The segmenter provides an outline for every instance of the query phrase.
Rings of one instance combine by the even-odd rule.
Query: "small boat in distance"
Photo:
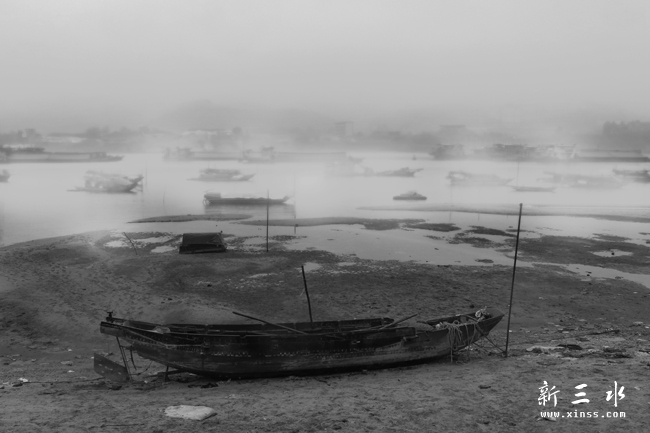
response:
[[[393,197],[394,200],[401,200],[410,201],[425,200],[428,198],[427,197],[420,194],[415,191],[409,191],[407,192]]]
[[[598,175],[568,174],[563,174],[555,172],[544,172],[548,176],[537,180],[552,183],[565,187],[572,188],[599,189],[614,189],[623,187],[630,182],[630,178],[622,178],[611,175]]]
[[[375,172],[371,168],[366,168],[366,176],[374,176],[395,177],[413,177],[418,172],[424,170],[420,168],[418,169],[412,169],[408,167],[404,167],[399,169],[379,172]]]
[[[510,187],[514,190],[518,192],[554,192],[557,187],[553,186],[549,187],[537,186],[517,186],[511,185]]]
[[[41,162],[50,163],[60,162],[64,163],[75,162],[113,162],[122,160],[124,157],[120,155],[109,155],[104,152],[50,152],[41,147],[29,146],[11,146],[5,145],[0,147],[0,161],[4,163],[43,163]]]
[[[2,169],[4,170],[0,170],[0,182],[7,182],[10,177],[10,173],[8,170]]]
[[[143,178],[142,174],[136,177],[128,177],[123,175],[107,173],[90,170],[92,171],[87,171],[84,177],[84,187],[77,187],[71,191],[81,191],[107,193],[125,193],[132,192],[140,183]]]
[[[616,169],[612,169],[615,176],[630,180],[634,182],[646,183],[650,182],[650,170],[646,169],[632,170]]]
[[[264,205],[282,204],[289,200],[290,196],[285,196],[281,198],[271,198],[255,195],[248,194],[233,196],[224,196],[220,193],[216,192],[209,192],[204,195],[204,203],[210,205]]]
[[[502,178],[498,176],[489,174],[474,174],[464,171],[450,171],[447,176],[452,186],[500,186],[508,183],[513,179],[507,178]]]
[[[232,169],[217,169],[210,168],[201,170],[198,178],[192,178],[188,180],[203,181],[223,182],[228,181],[247,181],[256,175],[254,174],[242,174],[240,170]]]
[[[234,161],[241,160],[243,156],[243,153],[238,151],[230,152],[213,151],[209,150],[193,149],[186,147],[178,147],[175,149],[165,149],[165,153],[163,155],[163,160],[170,161],[230,161]]]
[[[203,325],[199,324],[164,325],[117,318],[110,313],[100,324],[100,333],[116,337],[121,348],[120,339],[124,339],[132,350],[142,357],[176,370],[212,377],[233,379],[315,374],[341,371],[391,367],[427,362],[454,354],[487,335],[501,320],[504,314],[496,308],[487,308],[424,321],[429,328],[399,325],[413,316],[396,321],[386,318],[317,322],[304,322],[276,324],[240,314],[235,314],[259,321],[264,324]],[[117,376],[129,381],[128,368],[99,355],[95,355],[95,371],[104,377]]]

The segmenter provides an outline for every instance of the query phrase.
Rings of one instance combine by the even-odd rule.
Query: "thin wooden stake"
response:
[[[137,256],[138,254],[137,249],[133,242],[125,232],[123,232],[123,233],[127,239],[128,239],[132,246]]]
[[[304,266],[301,266],[303,279],[304,283],[305,291],[307,298],[308,306],[310,321],[311,322],[313,328],[313,322],[311,305],[307,285],[304,268]]]
[[[520,202],[519,216],[517,232],[516,240],[516,244],[513,269],[511,288],[508,317],[507,328],[506,341],[506,345],[504,355],[507,359],[508,354],[509,340],[510,329],[510,325],[512,306],[514,287],[516,268],[518,249],[520,230],[522,210],[522,205]]]
[[[118,345],[123,361],[127,373],[128,381],[132,381],[131,373],[130,372],[126,358],[126,356],[123,348],[119,339],[120,338],[116,336],[116,338]]]
[[[269,192],[267,189],[267,198],[266,227],[266,252],[270,251],[269,250]]]

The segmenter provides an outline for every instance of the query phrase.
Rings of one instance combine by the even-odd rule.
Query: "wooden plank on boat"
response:
[[[130,380],[128,371],[125,367],[99,354],[94,353],[94,371],[103,377],[112,381],[119,382],[127,382]]]

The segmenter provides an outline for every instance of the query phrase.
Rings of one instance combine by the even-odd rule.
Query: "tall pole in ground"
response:
[[[269,250],[269,192],[267,189],[267,199],[266,218],[266,252],[270,251]]]
[[[506,338],[505,357],[509,356],[508,354],[510,327],[511,316],[513,297],[516,268],[518,249],[520,230],[522,211],[522,205],[520,202],[519,216],[517,232],[516,239],[516,246],[515,250],[513,270],[511,288],[508,317]]]
[[[313,328],[313,322],[311,305],[307,285],[304,268],[304,266],[301,266],[306,296],[307,298],[309,314],[310,319],[310,323]]]

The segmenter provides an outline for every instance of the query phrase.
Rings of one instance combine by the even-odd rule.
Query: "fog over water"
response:
[[[95,230],[122,230],[131,221],[148,217],[194,214],[245,214],[257,219],[266,219],[266,206],[206,205],[202,197],[209,191],[230,195],[250,194],[275,198],[291,196],[287,204],[270,206],[270,219],[336,217],[413,218],[436,222],[450,222],[481,225],[491,223],[503,230],[515,223],[512,217],[410,210],[431,205],[465,205],[491,207],[505,205],[550,205],[570,207],[593,206],[639,207],[648,205],[647,200],[641,203],[638,197],[648,197],[650,185],[630,183],[621,188],[609,189],[560,188],[552,192],[516,192],[509,185],[533,183],[547,171],[552,170],[593,175],[611,169],[611,164],[553,164],[481,161],[438,161],[422,154],[418,160],[402,153],[365,153],[356,155],[364,159],[357,165],[377,171],[407,167],[421,170],[412,177],[334,176],[330,174],[326,162],[261,164],[232,161],[164,161],[161,154],[129,154],[120,162],[93,163],[92,169],[129,176],[144,175],[143,185],[130,193],[95,193],[72,190],[82,186],[88,165],[77,163],[33,163],[7,164],[12,173],[9,183],[0,183],[0,245]],[[467,170],[477,173],[497,173],[502,177],[512,179],[507,186],[451,186],[447,177],[449,170]],[[210,167],[237,169],[254,176],[251,180],[243,182],[205,182],[189,180],[197,177],[200,171]],[[561,224],[573,235],[586,235],[598,230],[607,231],[613,226],[620,230],[624,223],[566,217]],[[414,189],[428,198],[422,202],[397,202],[392,197]],[[363,207],[393,208],[391,210],[368,210]],[[642,224],[635,223],[635,231],[643,231]],[[619,167],[635,167],[637,164],[618,164]]]
[[[368,210],[395,205],[393,196],[412,190],[428,196],[425,204],[601,206],[649,206],[648,184],[631,183],[618,190],[560,188],[548,193],[516,193],[508,186],[451,188],[447,176],[452,169],[503,176],[514,186],[536,184],[549,173],[611,176],[613,168],[649,169],[649,163],[562,163],[495,160],[434,160],[429,153],[438,144],[461,144],[470,150],[499,143],[539,146],[579,146],[633,150],[650,154],[650,99],[645,91],[650,70],[647,42],[650,38],[650,2],[638,0],[431,1],[304,1],[145,0],[79,1],[0,0],[0,89],[0,145],[41,146],[47,151],[104,152],[126,156],[122,161],[101,163],[0,164],[11,172],[9,183],[0,183],[0,245],[91,230],[112,229],[135,219],[164,215],[241,212],[263,217],[264,209],[215,209],[202,204],[205,190],[292,197],[288,204],[272,208],[274,218],[304,218],[334,216],[443,219],[450,217],[409,210]],[[240,152],[268,147],[308,152],[337,150],[364,158],[360,165],[374,170],[421,169],[413,178],[327,176],[324,162],[259,164],[237,162],[163,161],[162,150],[184,147],[205,151]],[[87,169],[144,176],[143,187],[129,194],[96,194],[68,191],[82,185]],[[238,169],[256,175],[250,182],[210,183],[188,181],[206,167]],[[605,128],[606,122],[623,122],[621,129]],[[214,134],[206,137],[187,135],[196,130]]]

